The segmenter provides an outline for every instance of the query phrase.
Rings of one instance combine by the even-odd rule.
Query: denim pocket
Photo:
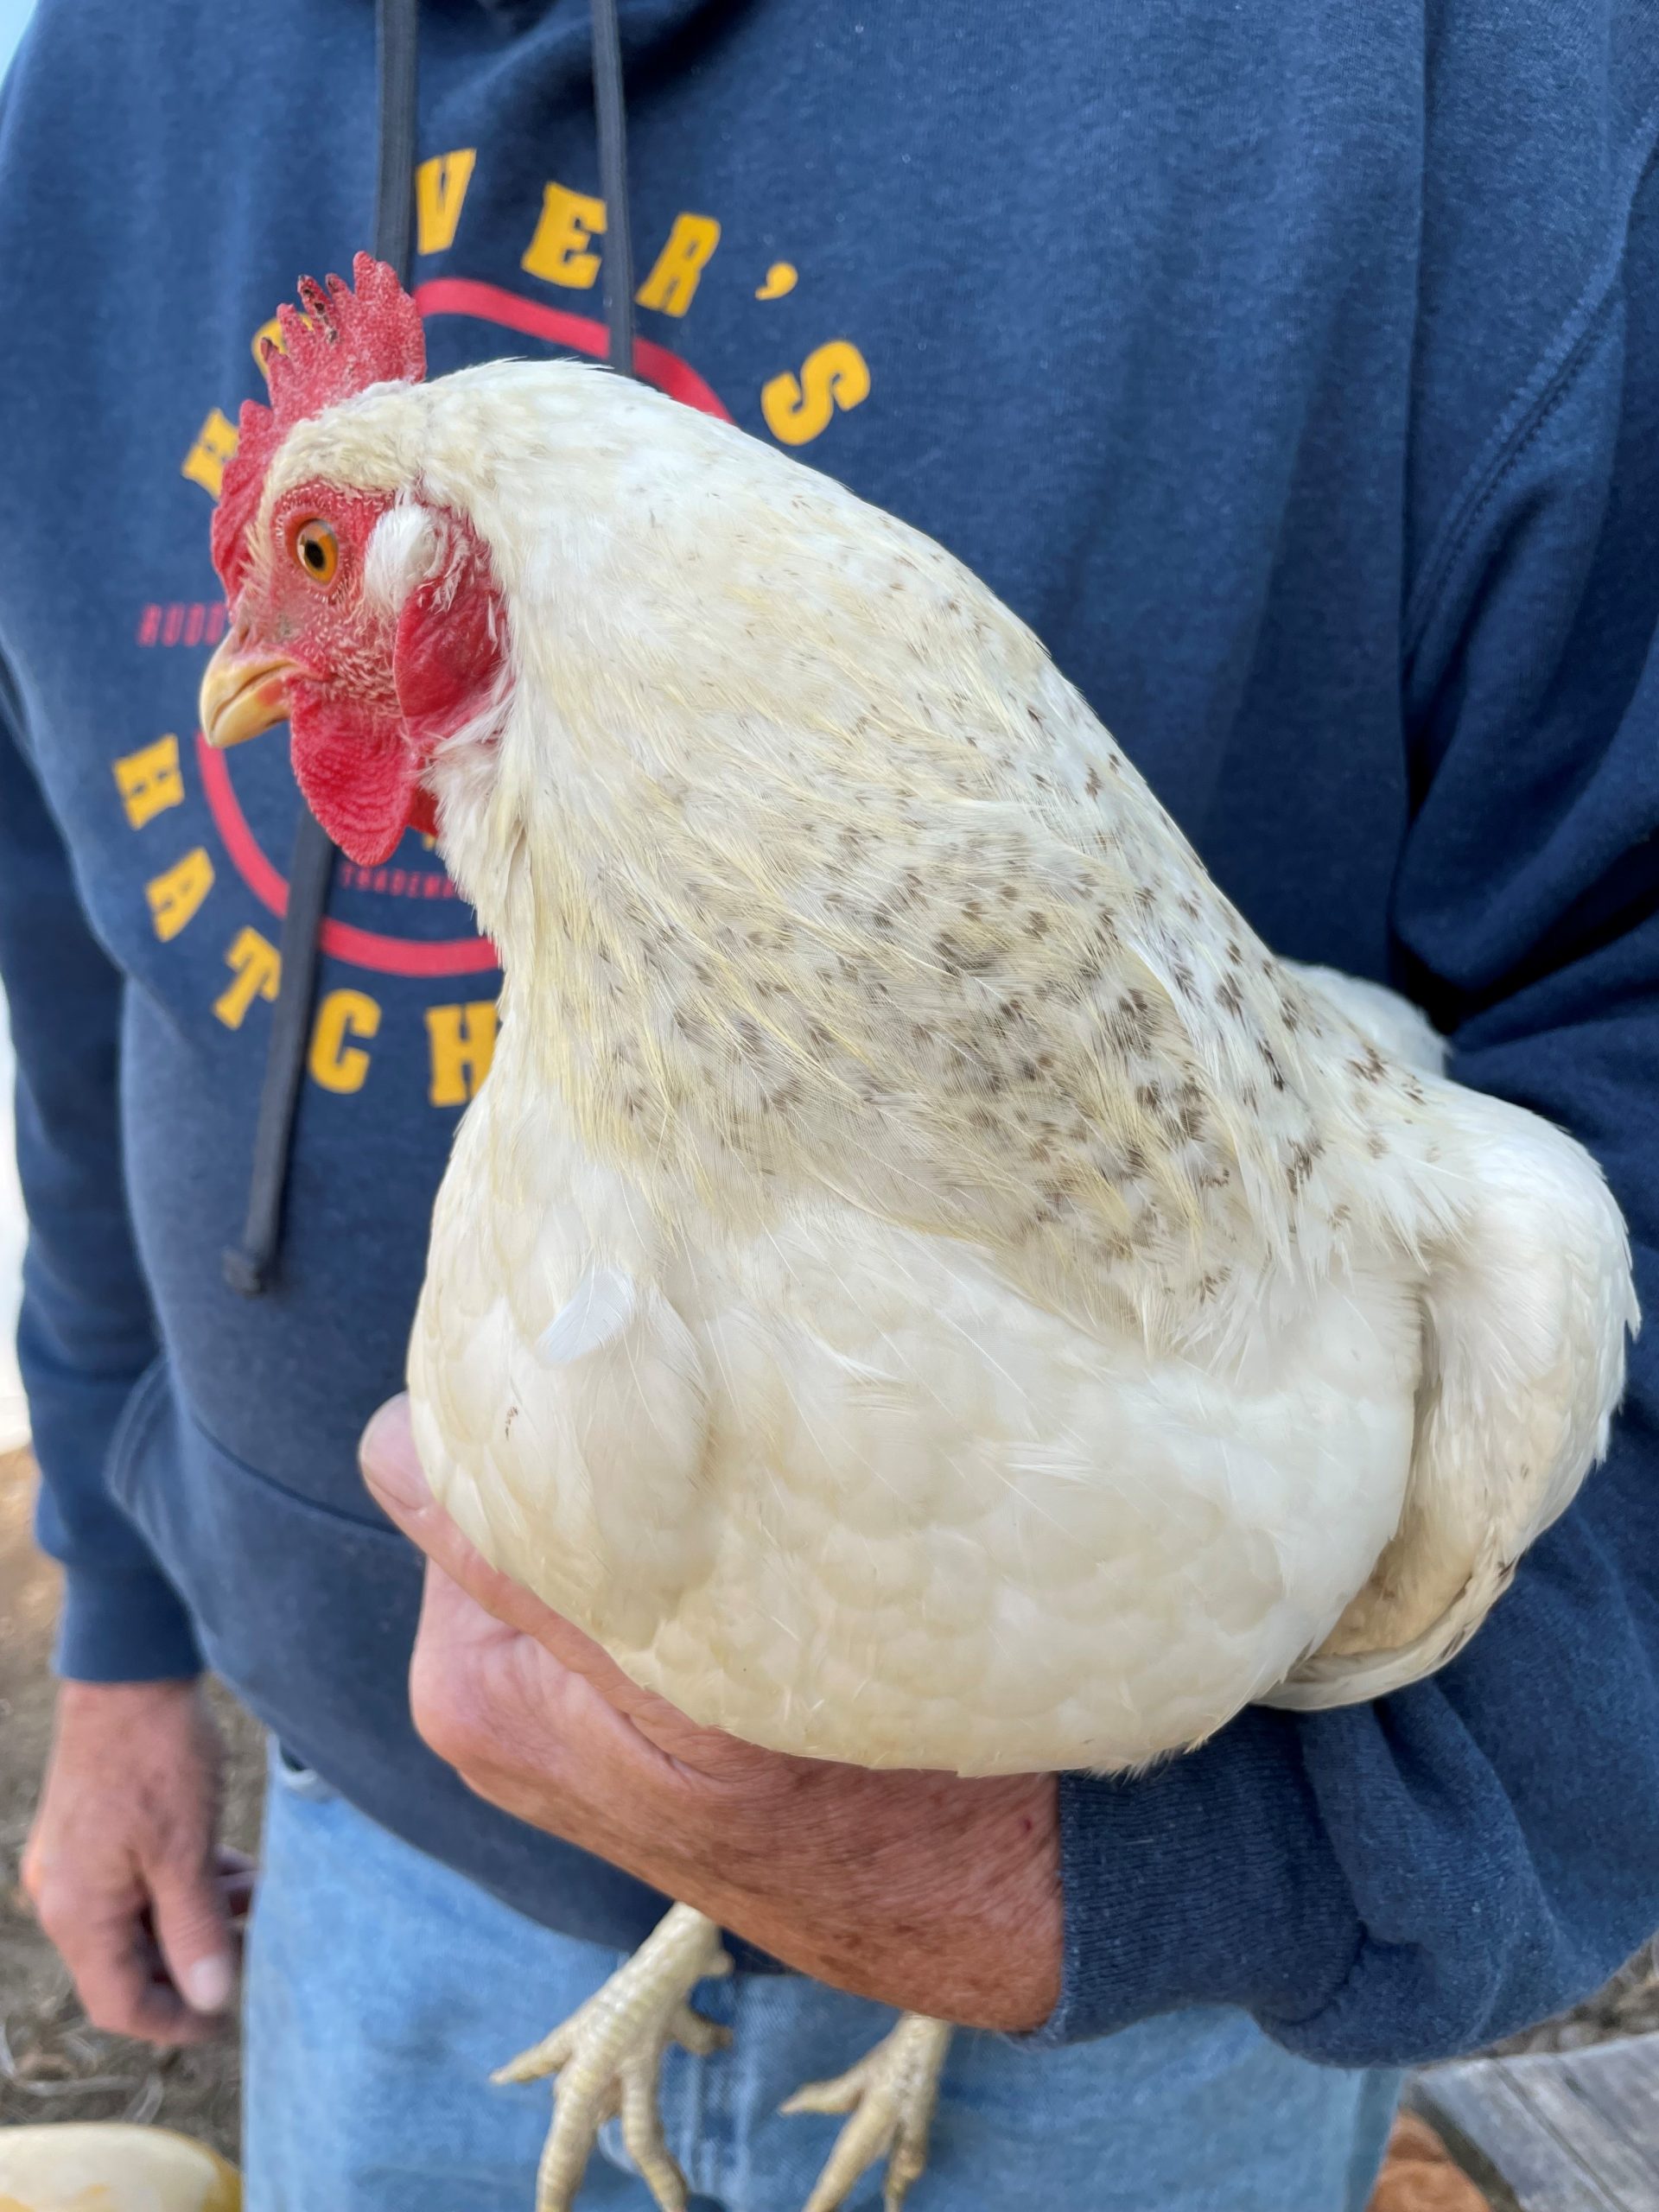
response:
[[[316,1804],[334,1801],[339,1794],[325,1778],[291,1753],[277,1737],[271,1735],[269,1764],[271,1784],[290,1797]]]

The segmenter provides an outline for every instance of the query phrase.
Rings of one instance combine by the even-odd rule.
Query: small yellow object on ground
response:
[[[1475,2184],[1457,2168],[1437,2133],[1418,2115],[1406,2112],[1397,2120],[1389,2145],[1388,2158],[1368,2212],[1491,2212],[1487,2198]]]
[[[236,2171],[206,2146],[172,2131],[111,2123],[66,2123],[0,2129],[0,2212],[241,2212],[241,2187]]]

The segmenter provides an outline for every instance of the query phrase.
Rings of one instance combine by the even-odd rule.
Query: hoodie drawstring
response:
[[[609,365],[621,375],[634,375],[632,257],[627,188],[625,105],[616,0],[591,0],[593,67],[601,200],[607,211],[606,245],[601,264]]]
[[[331,883],[336,849],[309,810],[302,804],[291,856],[280,944],[280,975],[256,1125],[246,1217],[240,1243],[227,1249],[221,1260],[225,1279],[232,1289],[249,1298],[262,1294],[270,1285],[280,1249],[284,1203],[320,961],[320,933]],[[417,121],[418,0],[376,0],[378,128],[374,251],[407,284],[410,261]]]
[[[280,976],[256,1124],[246,1217],[241,1241],[223,1254],[224,1279],[240,1295],[260,1296],[273,1281],[281,1247],[284,1204],[320,962],[320,934],[332,880],[335,848],[308,808],[302,807],[292,854],[280,945]],[[418,0],[376,0],[378,125],[374,251],[407,288],[412,256],[414,188],[417,137]],[[632,257],[626,181],[626,123],[616,0],[592,0],[593,68],[602,198],[610,215],[602,268],[610,363],[620,373],[633,374]]]

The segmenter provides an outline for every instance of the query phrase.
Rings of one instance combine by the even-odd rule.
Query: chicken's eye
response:
[[[332,581],[337,570],[340,558],[338,541],[332,526],[319,518],[304,522],[294,534],[291,543],[295,558],[314,581],[325,585]]]

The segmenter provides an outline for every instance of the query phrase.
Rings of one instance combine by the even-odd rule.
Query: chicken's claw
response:
[[[838,2077],[806,2085],[781,2107],[782,2113],[849,2113],[803,2212],[836,2212],[860,2177],[884,2154],[888,2161],[884,2190],[885,2212],[899,2212],[910,2188],[924,2170],[942,2069],[952,2030],[947,2024],[918,2014],[905,2014],[881,2042],[855,2066]]]
[[[687,1998],[698,1980],[731,1972],[716,1926],[688,1907],[676,1904],[635,1954],[563,2024],[496,2072],[497,2082],[521,2082],[557,2075],[553,2118],[538,2169],[536,2212],[571,2212],[599,2132],[607,2120],[620,2113],[625,2147],[663,2212],[686,2212],[687,2184],[666,2144],[658,2105],[658,2077],[663,2053],[671,2040],[703,2056],[727,2043],[728,2031],[692,2011]]]

